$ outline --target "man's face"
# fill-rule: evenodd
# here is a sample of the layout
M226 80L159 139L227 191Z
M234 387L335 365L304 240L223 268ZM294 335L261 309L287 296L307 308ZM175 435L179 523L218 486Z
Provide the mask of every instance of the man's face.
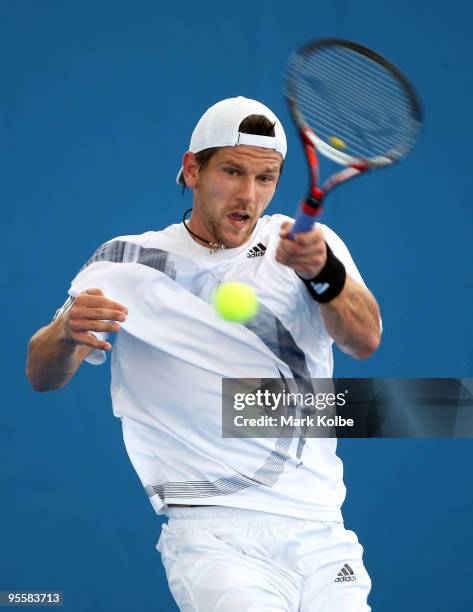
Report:
M194 207L189 227L197 234L208 240L222 244L228 248L238 247L247 241L260 217L270 202L275 191L282 161L282 156L274 150L244 145L220 148L204 168L195 171L195 184L191 185L194 190Z

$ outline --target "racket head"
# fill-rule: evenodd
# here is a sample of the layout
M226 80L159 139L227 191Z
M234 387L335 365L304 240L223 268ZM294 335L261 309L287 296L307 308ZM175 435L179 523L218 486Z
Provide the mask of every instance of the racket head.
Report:
M314 40L305 45L291 55L286 66L285 83L285 96L293 119L305 142L310 141L320 153L338 164L370 168L388 165L403 158L416 142L422 125L422 109L416 93L409 81L396 66L374 51L355 42L336 38Z

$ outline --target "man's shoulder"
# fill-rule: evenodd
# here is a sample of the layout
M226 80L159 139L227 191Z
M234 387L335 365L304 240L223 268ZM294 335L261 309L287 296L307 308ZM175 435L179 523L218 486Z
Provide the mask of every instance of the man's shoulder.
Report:
M324 235L325 240L331 245L332 242L342 241L342 240L334 230L330 227L322 223L318 222L317 224L321 229Z
M131 243L146 247L158 246L161 239L167 237L171 237L178 234L179 224L173 224L161 230L152 230L139 234L117 236L106 241L104 244L109 244L113 242L120 242Z
M267 228L277 226L279 226L286 221L294 222L294 219L286 215L279 213L274 214L262 216L260 220L261 227Z
M261 219L257 230L269 233L275 232L278 236L278 231L281 225L286 222L294 223L294 218L284 214L277 213L272 215L264 215ZM317 225L321 228L325 238L329 243L341 241L341 238L337 235L335 231L325 224L317 222Z
M347 257L351 257L347 244L344 241L332 228L324 224L320 223L321 228L326 242L330 247L337 257L343 261Z
M280 227L285 221L294 222L294 219L286 215L277 213L272 215L265 215L261 217L258 223L257 230L257 234L261 236L264 235L269 235L275 237L279 237L279 231Z

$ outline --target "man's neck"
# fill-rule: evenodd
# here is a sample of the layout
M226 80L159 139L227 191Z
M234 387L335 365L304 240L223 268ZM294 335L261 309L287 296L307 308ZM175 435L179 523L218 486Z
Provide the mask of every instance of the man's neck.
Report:
M197 228L195 228L196 222L193 223L193 219L192 214L190 219L186 221L186 216L189 210L184 213L183 219L183 223L187 231L194 241L198 244L207 248L212 252L219 250L223 250L227 248L226 246L221 243L214 240L209 240L199 235Z

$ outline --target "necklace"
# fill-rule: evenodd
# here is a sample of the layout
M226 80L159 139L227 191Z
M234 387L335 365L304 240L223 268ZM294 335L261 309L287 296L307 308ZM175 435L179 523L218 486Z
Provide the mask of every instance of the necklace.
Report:
M186 219L187 214L193 210L191 207L190 209L186 210L183 215L182 222L184 226L191 236L205 243L210 247L209 250L211 254L219 250L225 250L226 248L224 244L218 243L214 243L205 239L201 237L196 234L187 226Z

